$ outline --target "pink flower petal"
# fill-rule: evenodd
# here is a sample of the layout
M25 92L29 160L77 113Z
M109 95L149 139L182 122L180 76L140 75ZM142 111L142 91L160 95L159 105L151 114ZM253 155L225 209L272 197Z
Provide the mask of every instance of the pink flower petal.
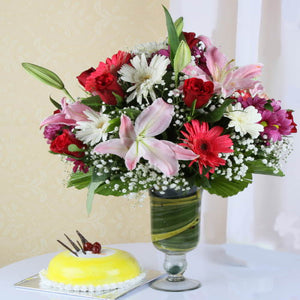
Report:
M209 70L213 78L216 79L218 78L221 71L228 63L228 60L224 54L220 52L218 48L213 46L212 47L208 47L206 51L205 50L206 63Z
M130 148L130 147L135 140L136 138L134 127L129 117L125 115L122 115L121 118L121 123L119 131L119 135L122 142L126 147Z
M178 173L179 165L174 153L167 144L161 141L154 138L144 138L140 143L139 148L139 152L141 149L143 153L142 157L149 161L150 164L156 167L160 170L167 176L173 176Z
M174 113L174 106L167 103L161 98L158 98L137 117L135 124L135 131L137 135L147 136L150 137L155 136L161 133L167 129L171 123L172 117Z
M72 119L67 119L64 113L57 113L50 116L43 120L40 124L40 128L47 125L52 124L66 125L70 125L71 126L76 125L76 121Z
M197 158L198 158L199 155L195 154L194 152L189 149L185 149L184 147L180 146L169 141L164 140L160 141L162 142L171 148L175 155L175 158L178 160L193 160Z
M261 75L262 69L262 64L255 64L250 65L247 65L239 68L233 72L233 78L237 78L246 79L244 78L253 79Z
M128 151L125 157L125 162L126 166L129 170L133 170L136 166L137 163L144 154L144 149L141 145L143 144L136 142L134 142Z
M95 147L93 151L102 154L113 154L117 155L122 158L124 158L128 150L128 148L122 143L120 139L113 139L106 141L99 144Z
M66 115L66 118L72 119L77 121L87 121L88 119L86 115L85 116L84 111L88 110L92 110L89 107L79 102L76 102L71 104L63 106L63 113L67 114Z
M191 77L196 78L202 79L203 81L207 81L211 80L207 74L201 69L198 66L189 64L189 65L185 67L182 71L185 74Z

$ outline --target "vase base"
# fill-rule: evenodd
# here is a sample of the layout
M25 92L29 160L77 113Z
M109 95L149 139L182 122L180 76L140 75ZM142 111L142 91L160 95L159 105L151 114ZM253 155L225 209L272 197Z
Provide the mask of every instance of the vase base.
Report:
M201 283L199 281L187 278L186 278L182 281L173 282L168 280L166 279L168 278L165 278L154 281L151 285L151 287L158 290L176 292L191 290L201 287Z

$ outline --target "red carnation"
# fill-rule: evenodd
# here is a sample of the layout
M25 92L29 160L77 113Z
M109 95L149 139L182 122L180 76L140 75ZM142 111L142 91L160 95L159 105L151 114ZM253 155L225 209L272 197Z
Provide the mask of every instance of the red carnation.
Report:
M84 153L79 151L73 152L69 151L68 148L69 145L74 144L79 148L81 149L85 146L82 142L75 138L75 137L71 132L66 129L64 129L62 134L58 136L51 142L50 146L50 150L53 152L57 153L70 155L78 158L84 156Z
M91 67L92 68L90 68L87 70L83 72L78 76L77 77L78 80L81 85L85 87L86 81L89 76L95 71L95 69Z
M99 95L102 101L108 104L112 105L116 105L117 101L114 95L113 96L113 92L123 97L124 93L121 87L117 82L117 78L113 75L110 73L104 73L104 74L98 71L98 69L90 75L86 80L85 89L91 93Z
M202 79L196 78L191 78L186 80L185 80L183 88L184 97L184 101L187 106L191 107L194 101L196 100L196 104L195 108L199 108L206 104L209 100L213 94L214 86L213 82L209 81L204 82Z

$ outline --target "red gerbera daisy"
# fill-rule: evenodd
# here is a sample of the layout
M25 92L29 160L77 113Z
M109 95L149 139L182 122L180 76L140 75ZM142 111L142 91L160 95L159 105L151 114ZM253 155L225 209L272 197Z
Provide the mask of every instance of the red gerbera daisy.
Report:
M182 140L185 142L180 144L181 146L185 146L191 149L194 153L198 154L198 157L192 161L189 166L191 166L194 162L198 162L199 166L199 173L202 174L203 172L203 167L205 168L210 167L209 172L214 173L216 167L221 165L225 165L226 161L218 156L221 153L229 153L234 151L230 148L233 144L232 140L230 139L229 135L221 135L223 128L219 126L216 126L210 129L207 122L200 123L198 120L192 120L191 123L185 123L184 126L188 133L181 131L181 133L187 138ZM208 173L206 175L208 178Z

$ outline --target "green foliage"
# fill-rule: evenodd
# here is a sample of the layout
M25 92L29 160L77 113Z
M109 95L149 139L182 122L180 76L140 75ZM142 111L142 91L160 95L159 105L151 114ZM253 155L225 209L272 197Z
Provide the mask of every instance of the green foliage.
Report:
M243 179L238 181L236 180L228 181L224 176L220 176L213 179L210 183L210 188L204 187L209 193L218 195L222 197L227 197L235 195L241 191L243 191L248 185L252 183L252 176L251 172L248 172L244 178L243 176Z
M92 172L90 171L86 173L82 172L71 173L70 179L69 179L67 187L74 187L78 189L82 189L88 187L91 181Z
M97 171L94 170L96 169L92 169L92 174L90 183L88 187L88 191L87 198L86 206L88 214L90 214L92 207L93 200L96 189L102 184L103 184L109 175L108 174L99 176L98 174L97 176Z
M218 121L223 117L225 110L234 100L235 99L226 99L222 105L213 111L208 114L199 114L195 117L199 120L204 121L211 123L217 122Z
M123 101L123 98L118 94L114 92L112 92L112 93L116 99L117 103L117 105L121 105Z
M29 63L22 63L23 68L30 74L38 79L44 83L58 89L63 90L64 90L64 85L61 79L53 72L43 67Z
M123 110L125 115L129 117L131 120L135 120L140 113L140 111L136 109L126 108L124 109Z
M175 28L178 36L179 37L181 36L184 24L183 19L183 17L179 17L174 23Z
M120 118L113 118L115 119L112 119L107 123L111 124L107 127L106 132L110 132L114 130L114 128L120 126Z
M99 112L102 106L102 102L99 96L97 94L96 96L92 96L81 100L81 104L82 103L88 106L92 109Z
M125 189L127 191L128 187L128 183L126 183L122 182L118 177L118 179L114 179L112 180L107 184L104 183L97 188L95 192L95 193L107 196L110 195L117 196L121 196L127 194L128 192L123 193L122 190ZM120 187L116 190L114 190L114 187L117 183L119 186Z
M84 149L79 148L78 146L74 144L70 144L69 146L68 144L68 151L73 152L84 152Z
M51 97L49 97L51 102L56 108L61 110L62 109L61 105L50 96Z
M275 169L271 167L269 167L262 163L262 160L254 160L256 161L247 162L249 169L252 173L259 174L269 175L278 176L284 176L284 173L280 170L276 173L274 173Z
M191 61L191 53L190 49L188 45L185 41L182 40L179 45L176 51L174 59L174 64L175 80L175 84L177 87L178 83L178 78L179 72L181 72Z
M270 100L268 100L266 104L265 103L264 108L272 112L273 112L274 109L272 105L271 106L272 101Z
M174 24L171 16L168 10L163 6L165 14L166 19L166 23L168 34L168 40L170 48L170 58L173 65L173 63L174 57L180 42L179 37L177 33L176 28Z

